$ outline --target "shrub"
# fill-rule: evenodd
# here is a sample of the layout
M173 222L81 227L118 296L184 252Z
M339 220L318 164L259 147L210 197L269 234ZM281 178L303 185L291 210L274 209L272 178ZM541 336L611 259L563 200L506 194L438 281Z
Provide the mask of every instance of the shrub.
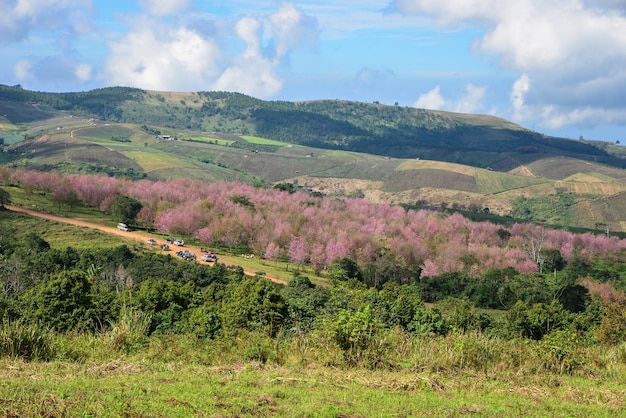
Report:
M27 323L21 320L12 321L4 320L0 329L0 356L4 356L14 358L21 358L27 360L42 360L46 361L54 358L56 352L54 342L54 333L48 328L35 324Z
M386 347L385 339L381 338L383 333L383 323L373 316L369 305L355 312L347 310L343 310L337 315L337 319L332 322L332 338L342 351L344 360L349 366L365 366L371 368L377 368L385 365Z
M582 344L577 334L567 330L556 330L543 338L538 344L538 349L543 369L547 371L559 373L571 373L579 368L585 363L585 359L583 355Z
M111 346L115 351L130 352L146 347L149 341L147 336L149 331L152 320L151 316L141 311L123 306L118 321L113 324L110 332L111 338Z

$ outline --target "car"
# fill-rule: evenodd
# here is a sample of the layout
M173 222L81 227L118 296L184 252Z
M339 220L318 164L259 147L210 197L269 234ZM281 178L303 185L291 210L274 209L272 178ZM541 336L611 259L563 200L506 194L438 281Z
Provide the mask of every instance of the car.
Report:
M184 240L180 239L177 239L173 241L173 244L179 246L184 246Z
M151 239L146 240L146 243L150 245L156 245L157 243L157 241L156 240L151 238Z
M217 258L218 259L216 254L212 252L206 252L201 256L201 260L203 261L210 262L217 262Z
M187 260L194 260L196 259L196 255L190 251L186 250L181 250L176 252L176 255L181 258Z
M169 236L166 240L167 243L173 244L175 240L174 238L170 237Z
M165 251L169 251L170 249L169 245L167 244L162 244L161 246L161 250Z
M123 223L118 223L117 228L118 229L122 231L130 231L130 229L127 224Z

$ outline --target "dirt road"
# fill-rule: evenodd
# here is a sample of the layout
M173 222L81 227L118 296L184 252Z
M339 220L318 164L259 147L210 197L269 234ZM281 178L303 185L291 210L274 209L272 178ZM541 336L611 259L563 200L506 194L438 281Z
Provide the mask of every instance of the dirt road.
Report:
M33 216L57 222L95 229L108 233L117 235L122 237L134 239L145 244L147 240L151 238L157 240L157 250L165 241L142 231L122 231L116 228L81 220L63 217L39 212L12 205L5 205L6 208L12 211L24 213ZM180 249L188 250L196 255L197 262L204 264L212 264L200 260L202 253L198 247L188 246L180 247L170 244L170 252L174 253ZM227 257L220 256L219 262L226 265L239 265L231 260ZM274 282L287 285L287 281L266 274L265 277ZM255 272L246 269L245 267L241 266L244 270L244 274L251 276L255 276Z

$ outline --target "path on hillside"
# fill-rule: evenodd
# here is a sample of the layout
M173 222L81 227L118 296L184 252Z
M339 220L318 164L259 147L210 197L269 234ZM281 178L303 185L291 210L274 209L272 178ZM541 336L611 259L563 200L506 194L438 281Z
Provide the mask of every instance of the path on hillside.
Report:
M157 249L165 242L162 238L158 239L152 235L142 231L121 231L115 227L111 227L87 221L38 212L21 207L10 205L5 205L6 208L12 211L23 213L33 216L57 222L95 229L108 233L117 235L122 237L134 239L145 244L148 239L157 239ZM179 247L170 243L170 251L165 251L157 250L158 252L167 253L174 253L180 249L190 251L196 255L197 262L204 264L213 264L199 260L202 254L199 247L189 246ZM287 284L286 280L280 279L267 274L264 276L274 282L282 284ZM239 266L239 264L220 256L220 264ZM248 270L245 267L241 266L244 270L244 274L250 276L255 276L255 272Z

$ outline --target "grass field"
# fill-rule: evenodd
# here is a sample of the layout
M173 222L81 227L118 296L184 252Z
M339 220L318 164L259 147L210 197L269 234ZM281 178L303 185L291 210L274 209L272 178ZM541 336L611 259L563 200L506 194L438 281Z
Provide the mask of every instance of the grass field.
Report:
M477 169L474 174L478 189L482 193L488 195L515 189L519 189L548 182L547 180L530 177L517 176L509 174Z
M82 128L75 136L86 139L107 140L116 137L129 137L134 134L135 131L123 125L116 124L114 125L101 125Z
M193 166L190 161L186 161L174 155L163 153L158 153L149 150L141 151L124 151L123 154L135 161L140 165L145 172L149 172L169 168L180 168L191 167Z
M513 416L536 417L616 417L626 414L626 391L623 386L620 365L598 376L565 375L551 373L499 372L488 369L481 371L472 367L426 366L416 358L427 349L432 353L426 357L441 358L463 349L453 344L466 344L472 340L461 336L424 342L421 348L415 343L397 349L396 356L407 355L407 366L377 370L332 364L333 349L327 352L310 338L277 339L274 347L266 347L273 356L267 361L245 360L245 352L267 340L251 334L239 339L197 340L191 337L166 335L151 337L149 346L133 354L121 354L111 350L107 335L71 335L57 339L59 350L76 358L49 362L27 362L7 358L0 360L0 412L5 416L33 416L164 417L168 416L267 417L402 417L418 416L435 417L477 416L492 417Z
M289 145L294 146L294 145L274 140L263 138L251 136L244 136L246 135L240 137L242 138L248 142L253 144L268 145L283 146L287 146Z

